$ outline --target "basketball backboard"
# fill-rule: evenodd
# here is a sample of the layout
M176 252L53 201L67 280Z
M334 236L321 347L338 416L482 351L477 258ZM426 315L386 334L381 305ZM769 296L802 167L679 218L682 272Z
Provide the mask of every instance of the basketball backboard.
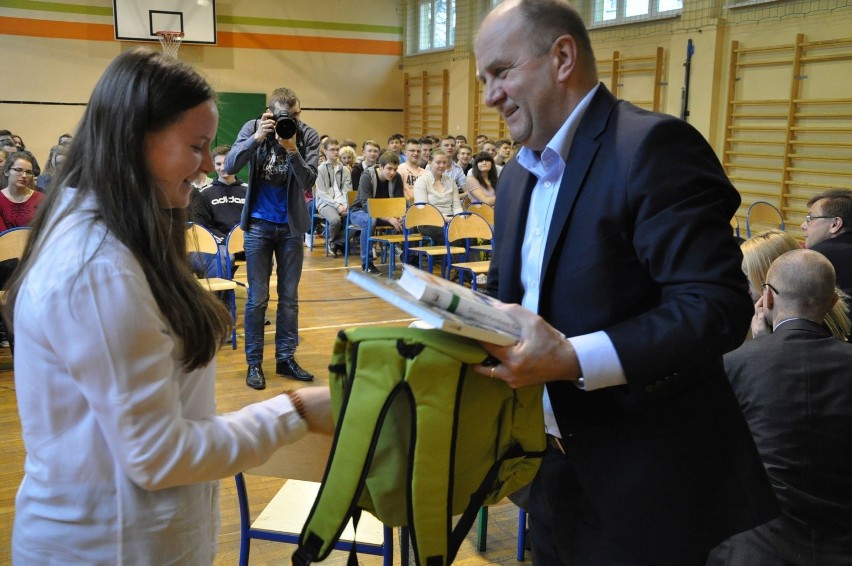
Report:
M184 33L183 43L216 44L216 29L215 0L113 0L114 7L115 35L116 40L141 41L158 41L156 31L175 31Z

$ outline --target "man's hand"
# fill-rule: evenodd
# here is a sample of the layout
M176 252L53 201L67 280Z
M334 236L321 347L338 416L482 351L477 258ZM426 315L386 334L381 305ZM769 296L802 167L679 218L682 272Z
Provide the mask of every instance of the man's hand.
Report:
M298 151L297 140L296 142L297 135L295 135L291 138L287 139L283 139L279 137L276 132L276 139L279 143L288 153L292 153Z
M386 217L381 219L389 223L393 227L395 231L400 232L402 231L402 227L400 219L396 217Z
M513 388L559 380L567 380L576 381L581 374L580 366L572 346L560 332L546 322L541 317L519 305L496 303L497 308L505 311L522 325L520 340L513 346L503 347L491 344L482 343L483 348L493 357L500 361L498 365L479 365L475 368L477 373L505 381Z
M765 318L764 303L764 296L761 296L755 304L754 307L755 312L752 318L751 325L751 331L754 338L765 335L770 334L772 330Z
M257 142L261 142L266 138L268 134L274 131L275 125L275 121L271 112L267 110L258 121L257 128L254 134L254 137Z

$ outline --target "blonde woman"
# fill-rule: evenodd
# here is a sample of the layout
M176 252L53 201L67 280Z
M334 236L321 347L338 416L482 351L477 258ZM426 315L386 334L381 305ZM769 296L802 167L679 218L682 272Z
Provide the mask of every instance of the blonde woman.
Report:
M765 281L766 274L773 261L784 253L801 248L800 244L790 235L780 230L769 230L758 234L745 241L741 246L743 257L743 269L749 281L752 299L756 302L762 296L761 287ZM825 324L833 335L839 339L846 341L852 330L852 324L848 315L848 296L838 289L839 299L825 319ZM760 308L755 315L756 319L762 316L762 312Z
M344 145L340 147L339 155L340 163L346 167L351 172L352 167L356 164L357 160L357 156L355 150L349 146Z

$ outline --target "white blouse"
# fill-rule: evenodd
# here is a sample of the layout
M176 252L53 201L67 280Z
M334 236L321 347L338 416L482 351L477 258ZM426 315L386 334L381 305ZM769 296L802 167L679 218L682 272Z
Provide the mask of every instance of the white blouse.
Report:
M219 417L215 412L215 362L187 374L179 363L180 347L158 307L138 261L95 217L94 196L72 204L76 190L68 189L50 222L54 224L27 276L15 306L15 384L26 452L25 474L16 499L12 554L14 564L212 565L218 540L218 480L264 462L277 447L305 435L306 427L285 394Z
M414 188L414 203L426 202L435 206L446 217L450 217L463 211L460 199L457 185L454 180L445 174L441 178L440 182L436 184L436 180L432 172L427 169L427 172L421 176L415 181Z

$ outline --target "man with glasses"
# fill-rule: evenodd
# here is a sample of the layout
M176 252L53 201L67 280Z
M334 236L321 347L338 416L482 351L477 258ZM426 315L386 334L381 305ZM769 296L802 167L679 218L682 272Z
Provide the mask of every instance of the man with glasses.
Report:
M755 306L763 311L763 321L753 324L754 339L724 356L726 372L745 415L782 510L781 516L763 525L734 536L712 552L708 565L800 564L847 565L852 557L852 385L852 345L833 337L822 323L837 300L834 271L829 261L821 254L808 250L793 250L777 258L768 270L762 296Z
M801 226L806 238L806 247L825 255L832 264L836 272L837 284L847 295L852 295L852 190L834 189L816 195L808 202L809 212Z

